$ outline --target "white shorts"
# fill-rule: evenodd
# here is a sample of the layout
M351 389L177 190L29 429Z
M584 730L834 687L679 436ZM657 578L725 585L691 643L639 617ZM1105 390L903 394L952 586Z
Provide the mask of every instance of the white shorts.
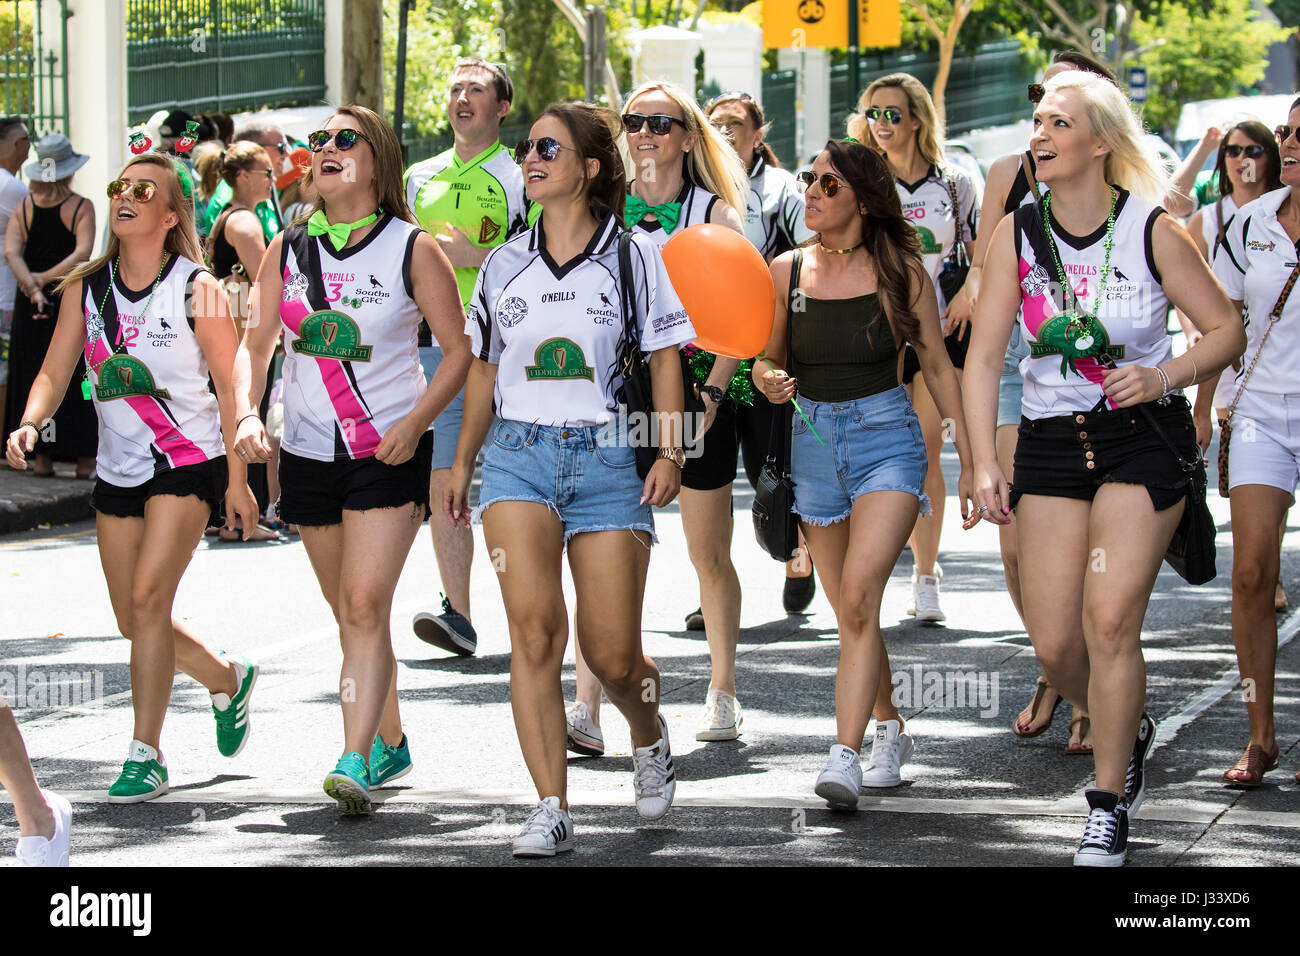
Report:
M1280 488L1292 496L1300 482L1300 395L1283 395L1252 392L1248 387L1234 414L1229 449L1229 489L1252 483Z

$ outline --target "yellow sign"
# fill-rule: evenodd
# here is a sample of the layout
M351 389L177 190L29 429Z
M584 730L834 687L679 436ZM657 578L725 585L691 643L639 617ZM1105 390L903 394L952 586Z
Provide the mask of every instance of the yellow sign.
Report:
M901 23L900 0L858 0L859 16L859 48L897 47L901 45Z
M810 48L847 47L849 43L850 0L762 0L763 41L765 48ZM900 0L856 0L859 19L859 48L899 46L901 42L901 23Z

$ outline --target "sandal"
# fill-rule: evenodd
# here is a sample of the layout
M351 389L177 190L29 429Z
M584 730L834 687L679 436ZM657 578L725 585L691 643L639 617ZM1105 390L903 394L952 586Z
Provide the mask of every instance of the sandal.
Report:
M1263 774L1277 767L1280 751L1268 754L1258 744L1250 743L1235 765L1223 774L1223 779L1227 783L1243 787L1258 787L1262 782Z
M1276 585L1274 601L1275 611L1280 612L1286 611L1289 606L1287 595L1279 579Z
M1043 733L1050 727L1056 710L1060 705L1063 699L1051 686L1044 677L1040 676L1037 682L1037 689L1031 704L1026 709L1030 715L1030 727L1034 720L1038 718L1040 705L1046 693L1050 692L1057 695L1053 704L1046 723L1038 729L1027 732L1022 730L1021 718L1025 711L1018 715L1011 728L1016 736L1025 739L1035 738Z
M1069 721L1070 739L1064 750L1065 755L1088 755L1093 753L1093 745L1087 740L1090 736L1090 718L1085 714L1077 714ZM1081 728L1076 732L1075 727Z

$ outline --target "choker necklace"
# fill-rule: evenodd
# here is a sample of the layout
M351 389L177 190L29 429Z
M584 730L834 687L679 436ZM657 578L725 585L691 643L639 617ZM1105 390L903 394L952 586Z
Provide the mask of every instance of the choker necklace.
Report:
M842 249L833 249L827 247L819 241L818 244L820 249L827 253L835 255L841 255L849 253L863 246L862 241L851 247Z

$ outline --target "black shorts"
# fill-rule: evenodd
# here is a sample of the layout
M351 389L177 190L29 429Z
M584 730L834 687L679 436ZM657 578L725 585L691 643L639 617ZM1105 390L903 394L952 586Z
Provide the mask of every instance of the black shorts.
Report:
M1091 501L1102 483L1119 482L1146 486L1156 512L1174 506L1187 494L1187 479L1173 451L1158 436L1137 407L1097 412L1083 412L1037 420L1023 418L1019 427L1010 500L1013 510L1022 494L1062 497ZM1197 461L1201 457L1187 400L1173 395L1163 405L1154 401L1146 405L1167 437L1187 461Z
M279 460L280 499L277 508L278 518L287 523L312 527L340 524L343 510L360 511L414 504L423 508L426 519L429 514L428 500L433 441L433 431L426 431L419 441L411 459L394 467L370 458L325 462L294 455L281 449Z
M142 484L130 488L114 485L98 477L91 495L91 508L105 515L117 517L144 517L146 499L158 495L195 496L208 505L211 512L210 523L220 521L224 511L223 503L228 481L227 459L224 454L201 463L172 468L157 474Z
M958 330L945 337L944 343L951 362L954 368L959 369L963 368L969 345L971 332L968 326L963 337L959 339L958 335L963 330ZM911 384L912 380L920 371L919 357L911 345L906 345L904 351L903 365L901 382L906 385Z
M745 473L751 487L756 487L758 476L768 453L771 436L771 428L775 407L761 394L757 394L752 405L740 405L736 407L737 428Z
M715 490L733 482L736 476L739 447L736 410L728 399L720 405L714 421L702 442L702 447L687 448L687 460L681 476L682 486L694 490Z

